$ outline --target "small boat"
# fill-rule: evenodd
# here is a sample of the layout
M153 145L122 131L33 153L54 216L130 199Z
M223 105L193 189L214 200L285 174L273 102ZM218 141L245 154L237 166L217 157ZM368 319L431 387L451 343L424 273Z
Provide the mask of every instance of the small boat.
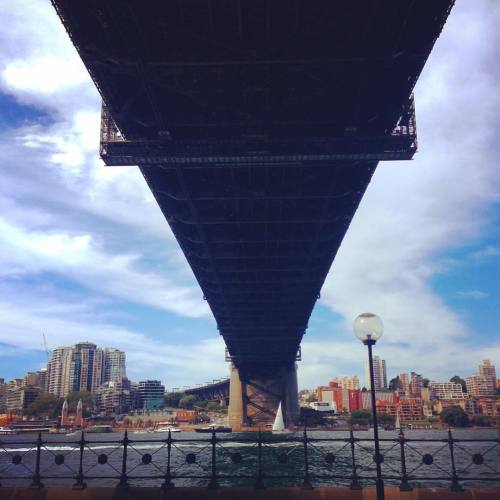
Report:
M172 433L177 432L181 432L181 429L174 427L169 426L167 427L159 427L152 431L152 432L159 433L168 433L168 432Z
M275 434L283 433L288 432L285 427L283 415L282 410L281 403L280 401L276 415L275 420L272 427L272 433Z
M18 434L18 431L15 430L7 427L0 427L0 435L13 435Z
M198 433L210 433L214 432L219 433L231 433L233 428L220 425L216 426L217 425L211 425L213 426L200 427L194 428L194 431Z

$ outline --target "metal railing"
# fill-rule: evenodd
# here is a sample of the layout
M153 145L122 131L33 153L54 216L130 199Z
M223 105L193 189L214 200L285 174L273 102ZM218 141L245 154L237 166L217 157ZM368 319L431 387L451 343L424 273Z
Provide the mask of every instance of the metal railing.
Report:
M85 488L90 481L100 486L127 487L131 485L171 488L177 485L217 487L227 485L252 485L259 488L281 484L311 488L315 486L348 486L355 490L374 483L376 478L375 471L374 440L357 434L351 430L341 437L311 437L315 434L305 430L300 433L282 436L263 432L221 436L214 431L206 438L175 438L169 431L165 439L130 439L127 431L123 435L111 434L109 440L93 439L92 434L82 432L78 440L62 439L56 435L44 438L40 432L36 441L11 441L0 436L0 484L24 485L39 488L50 485L70 485L76 488ZM409 438L401 431L397 437L380 438L382 474L386 485L398 486L404 492L416 486L446 486L457 492L465 486L500 486L500 438L470 439L455 438L450 429L442 439Z

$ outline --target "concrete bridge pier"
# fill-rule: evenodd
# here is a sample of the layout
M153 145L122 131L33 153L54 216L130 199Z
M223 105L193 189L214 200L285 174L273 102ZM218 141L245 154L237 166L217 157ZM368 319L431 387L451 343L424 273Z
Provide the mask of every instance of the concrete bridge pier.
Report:
M297 423L299 416L298 387L297 380L297 363L292 364L264 377L246 378L241 377L238 369L231 362L230 369L230 394L228 412L228 425L236 431L240 430L244 427L261 427L274 421L279 403L281 401L286 427Z

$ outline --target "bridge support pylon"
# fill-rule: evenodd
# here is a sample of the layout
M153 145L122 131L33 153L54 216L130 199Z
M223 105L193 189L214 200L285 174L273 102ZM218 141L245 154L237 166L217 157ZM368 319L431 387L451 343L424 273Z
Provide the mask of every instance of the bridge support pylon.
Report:
M278 406L281 401L286 427L291 426L298 422L299 412L297 375L297 364L295 363L281 369L272 374L256 377L241 377L238 369L231 362L230 367L230 394L228 412L228 424L235 432L247 428L258 428L274 422Z

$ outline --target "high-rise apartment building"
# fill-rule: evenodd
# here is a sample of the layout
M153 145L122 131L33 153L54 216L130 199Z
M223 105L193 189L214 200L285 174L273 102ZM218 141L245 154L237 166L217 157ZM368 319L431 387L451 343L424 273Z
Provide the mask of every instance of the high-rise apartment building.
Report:
M126 376L126 359L125 352L117 349L111 348L104 348L104 382L115 382L120 383Z
M480 397L487 396L491 395L491 386L490 382L486 377L477 374L465 378L468 395L475 397Z
M421 390L423 386L423 376L414 372L411 372L410 377L410 391L412 396L416 397L420 397L421 395Z
M494 366L489 359L485 359L479 366L479 375L485 378L488 382L488 386L489 394L491 395L495 394L496 386L496 370Z
M47 367L47 377L48 381L47 386L48 392L58 397L62 397L68 393L70 363L68 358L71 356L71 347L59 347L52 350L52 355Z
M94 393L100 385L109 380L120 382L125 374L125 353L116 349L108 348L104 349L98 348L93 342L81 342L72 346L55 348L47 368L47 388L49 392L59 397L66 397L71 391L86 391Z
M378 356L373 356L374 380L375 390L385 389L387 388L386 362ZM366 385L367 389L371 389L369 365L367 360L365 363L365 375Z

